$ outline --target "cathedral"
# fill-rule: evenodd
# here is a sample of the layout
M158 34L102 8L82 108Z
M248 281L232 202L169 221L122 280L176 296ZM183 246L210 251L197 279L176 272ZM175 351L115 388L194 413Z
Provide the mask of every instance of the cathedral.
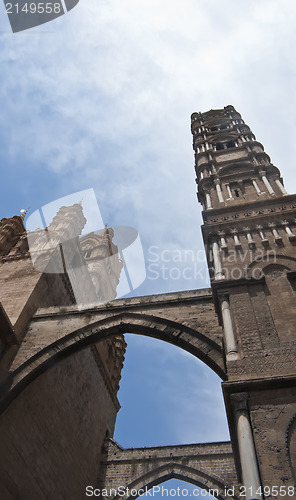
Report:
M211 288L116 300L116 291L123 265L119 257L112 228L82 236L85 219L81 204L61 208L46 230L37 230L30 234L25 230L24 215L0 220L0 272L1 294L0 321L0 437L0 498L6 500L80 499L95 495L105 499L133 498L171 478L187 481L223 500L237 499L259 500L296 497L296 195L286 191L280 172L233 105L221 109L192 114L191 121L198 200L202 206L203 225L202 232L211 282ZM112 438L120 403L117 398L126 345L123 334L127 332L146 335L171 343L193 354L218 374L221 379L231 441L144 448L125 449Z

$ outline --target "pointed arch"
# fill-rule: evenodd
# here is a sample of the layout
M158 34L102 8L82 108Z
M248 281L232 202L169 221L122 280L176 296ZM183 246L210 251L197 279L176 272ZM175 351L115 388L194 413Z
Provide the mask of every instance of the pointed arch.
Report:
M219 477L213 473L209 474L202 470L202 468L195 468L185 465L177 463L173 461L151 470L130 483L125 490L127 492L124 496L120 495L115 496L112 500L129 500L136 497L128 493L132 490L138 491L140 496L144 492L162 483L171 479L176 479L185 481L216 495L214 496L221 500L228 498L224 490L230 487ZM239 500L239 493L236 491L233 497L234 500Z
M95 316L93 322L69 332L69 318L66 314L63 320L59 314L55 319L52 313L48 319L33 321L26 339L30 344L30 358L25 345L21 346L10 371L10 377L6 382L6 388L5 395L0 404L0 409L4 410L16 396L32 381L51 366L55 362L109 336L124 333L134 333L153 337L173 344L191 353L210 367L222 380L226 379L223 351L221 345L216 340L185 324L152 315L129 312L124 312L117 314L113 314L98 320ZM58 339L50 343L46 334L48 328L54 329L53 322L59 329L60 335L57 330ZM85 310L82 316L81 324L85 323ZM67 323L67 329L63 323ZM35 339L36 344L32 347Z

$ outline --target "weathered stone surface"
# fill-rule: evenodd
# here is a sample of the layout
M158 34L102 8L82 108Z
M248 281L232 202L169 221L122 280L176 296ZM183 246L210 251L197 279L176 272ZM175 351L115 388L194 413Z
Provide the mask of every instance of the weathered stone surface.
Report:
M1 454L0 461L1 483L0 490L2 500L57 499L81 499L85 497L85 486L90 482L96 483L100 464L103 441L107 432L112 435L119 405L113 392L105 381L109 379L97 359L98 354L94 348L89 348L66 359L56 363L27 387L0 418Z
M225 379L225 369L222 348L222 333L215 314L211 295L208 290L168 294L148 297L114 301L104 306L99 306L81 311L74 306L61 308L39 309L32 319L25 337L10 368L8 381L12 392L16 394L41 372L56 359L67 355L70 350L75 351L109 336L127 332L144 334L164 340L187 350L204 361L216 371L221 377Z
M128 493L121 498L129 498L128 490L134 489L138 490L158 484L167 479L176 478L188 480L197 486L202 484L205 489L214 492L219 492L219 498L229 498L225 493L230 487L234 487L234 493L233 498L239 498L239 486L237 482L232 452L231 444L227 442L212 443L144 448L123 449L115 442L109 439L105 444L105 454L101 471L102 479L98 486L114 490L112 497L117 499L118 495L114 494L120 487Z
M244 394L249 401L247 413L253 432L253 438L262 486L266 486L265 496L269 498L268 488L273 486L282 487L281 496L288 496L287 485L292 486L295 479L295 450L296 440L294 431L296 411L295 402L296 378L296 288L295 284L296 258L296 194L289 195L284 188L280 172L271 162L262 145L258 141L232 105L225 108L192 115L192 127L199 200L203 205L204 224L202 230L212 279L211 283L217 312L221 320L220 302L228 300L237 350L232 359L227 359L227 379L223 385L234 454L239 480L242 479L242 465L238 446L237 425L237 410L233 406L231 397L236 393ZM290 489L289 496L295 496L296 492Z
M0 342L1 417L0 496L5 499L84 499L86 484L101 488L140 488L157 484L172 477L186 480L209 490L219 489L218 498L227 500L243 496L241 486L253 455L252 471L264 488L282 488L279 497L295 498L296 461L296 195L287 195L281 180L280 173L234 108L229 107L191 116L199 199L203 205L204 224L202 229L212 281L209 289L116 300L100 306L90 303L83 308L74 305L75 294L68 273L49 275L32 268L21 217L0 220L0 286L4 290ZM221 377L232 443L213 443L124 450L111 439L119 404L116 397L125 348L124 332L155 337L189 351L208 365ZM227 331L232 344L231 357L224 350L221 302L227 305ZM238 422L242 416L248 433L248 447L240 454L243 438ZM55 220L58 229L64 227L78 239L78 233L69 220ZM83 226L81 207L75 206L75 215L80 231ZM94 235L83 240L88 258L90 242L98 239ZM104 234L105 249L112 248L107 230ZM278 493L270 494L265 490L265 498L275 498ZM234 402L239 400L244 401L243 410ZM100 281L95 279L96 290L100 291ZM232 496L225 491L233 486ZM79 262L85 258L80 250ZM117 261L116 270L120 272L121 266ZM116 279L109 290L115 290ZM72 211L64 207L65 215ZM254 497L249 491L247 499Z

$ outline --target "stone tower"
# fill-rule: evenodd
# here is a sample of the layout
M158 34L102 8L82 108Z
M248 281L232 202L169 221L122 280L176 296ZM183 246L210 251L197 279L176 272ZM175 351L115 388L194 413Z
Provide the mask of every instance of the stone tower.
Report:
M106 436L112 436L117 413L120 407L117 397L126 344L122 335L115 335L99 343L95 343L70 356L61 356L50 368L47 373L31 380L30 386L9 407L1 416L0 426L1 442L0 465L0 498L5 499L81 498L87 483L96 483L99 473L103 444ZM27 235L23 222L23 215L0 220L0 275L1 295L0 322L0 342L1 396L11 385L11 366L21 346L32 354L43 337L39 334L33 341L29 339L29 322L38 309L46 310L49 318L54 311L68 307L77 308L78 300L80 308L114 299L122 265L118 257L117 248L112 241L113 233L111 227L98 234L79 236L86 222L80 203L69 207L62 207L46 230L37 230ZM55 339L55 333L47 327L44 337ZM105 284L104 295L97 285L97 281ZM89 323L86 315L83 322Z
M224 343L228 378L223 385L232 441L239 479L246 488L246 498L268 498L268 487L275 486L273 495L278 495L276 488L287 496L296 478L296 388L296 294L296 242L296 194L289 195L284 187L280 172L272 163L264 149L232 105L225 108L192 115L192 132L199 200L203 207L203 222L202 231L207 257L216 311L224 331ZM264 496L261 485L268 485Z
M105 301L114 295L122 263L117 258L111 229L79 238L84 222L81 206L64 207L47 232L33 233L32 242L33 254L30 259L22 218L3 219L0 224L0 279L3 301L0 311L1 380L0 393L0 497L6 500L82 499L85 495L117 500L129 500L170 478L182 479L209 491L221 500L296 498L296 310L296 195L287 194L279 172L253 134L232 106L223 109L192 114L192 131L199 199L203 206L203 234L212 288ZM158 447L124 449L111 438L119 405L117 393L125 346L122 334L126 332L150 336L172 344L192 354L209 366L221 379L232 442L183 444ZM60 230L67 235L67 241L52 248L52 240L62 241Z

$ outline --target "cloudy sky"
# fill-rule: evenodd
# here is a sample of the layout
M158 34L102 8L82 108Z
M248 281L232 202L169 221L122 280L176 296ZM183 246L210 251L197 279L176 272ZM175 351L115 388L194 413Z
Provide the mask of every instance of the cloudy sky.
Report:
M111 226L130 226L139 230L146 260L147 280L132 294L139 295L207 287L208 281L202 253L200 208L197 203L190 122L190 113L233 104L281 171L288 191L296 192L294 157L296 153L295 131L296 43L295 29L296 3L292 0L250 0L246 2L239 0L81 0L73 10L56 20L27 31L12 34L3 4L0 5L0 68L1 72L0 105L1 217L10 217L29 207L29 214L58 198L85 189L94 188L104 222ZM224 414L221 421L222 401L217 378L200 362L172 347L141 337L131 336L120 396L124 407L119 417L116 438L125 447L228 439ZM184 256L178 264L172 259L176 252L191 251L196 257L189 264L193 272L185 277L182 269L188 265ZM164 249L168 258L166 275L161 277L159 267L150 268L153 260L160 264ZM136 426L134 401L142 399ZM149 413L149 422L142 416Z

